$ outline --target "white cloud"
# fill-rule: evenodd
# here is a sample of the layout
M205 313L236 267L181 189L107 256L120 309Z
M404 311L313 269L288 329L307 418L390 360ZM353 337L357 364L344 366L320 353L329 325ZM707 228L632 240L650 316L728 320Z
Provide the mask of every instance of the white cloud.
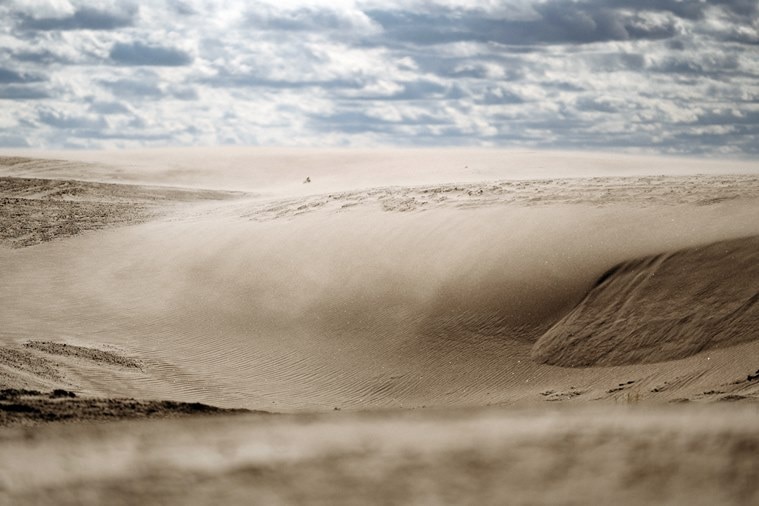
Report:
M211 143L317 145L452 144L646 150L759 156L759 58L756 51L758 22L738 0L710 7L697 0L621 0L611 5L600 0L509 1L425 0L273 0L257 1L168 0L145 3L110 1L17 1L0 3L0 78L0 143L56 147L71 145L92 147Z
M67 0L13 0L11 9L15 12L40 18L45 17L62 17L74 14L75 9L71 2Z

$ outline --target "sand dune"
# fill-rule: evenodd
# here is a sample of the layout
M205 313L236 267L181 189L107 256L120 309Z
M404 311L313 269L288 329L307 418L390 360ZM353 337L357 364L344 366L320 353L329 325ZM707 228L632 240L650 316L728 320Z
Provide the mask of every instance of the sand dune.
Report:
M459 151L331 152L190 150L128 153L77 153L68 161L0 156L0 424L19 425L160 417L161 421L0 429L0 501L16 504L207 502L208 498L247 505L254 490L261 502L364 502L387 496L391 502L556 504L571 496L581 503L751 504L756 501L756 402L759 397L757 294L759 255L759 176L752 164L590 155ZM224 413L211 406L291 413L279 416L166 420L178 416Z
M533 358L551 364L576 367L658 362L686 357L703 351L759 339L756 330L759 326L759 237L753 236L625 262L604 274L582 302L540 337L533 350Z
M166 215L183 203L232 198L242 196L242 192L227 192L144 186L35 178L0 177L0 242L14 247L24 247L62 237L73 236L85 231L95 230L115 225L123 225L143 222ZM41 168L48 167L48 163L37 160L22 159L24 163L18 163L16 158L0 157L0 167L15 169L19 165Z
M280 411L531 403L601 399L617 400L633 392L640 399L711 399L726 395L755 396L753 385L738 383L754 370L755 341L739 328L724 344L744 343L740 349L711 350L710 367L703 370L699 356L664 365L566 370L541 364L574 365L545 357L543 349L565 322L586 314L584 298L599 277L614 265L648 255L670 255L672 251L759 233L756 217L759 181L756 175L644 176L532 180L506 180L362 188L372 178L344 167L348 189L320 195L314 186L286 197L274 193L248 194L43 179L70 174L72 166L29 160L7 166L9 174L23 166L41 179L5 179L7 191L43 212L51 203L92 202L145 206L157 212L128 224L103 220L97 231L20 250L0 251L6 269L0 293L0 335L12 354L38 352L23 343L42 341L97 350L110 345L145 364L138 373L59 360L55 369L65 381L40 381L31 388L74 388L91 395L165 398ZM648 351L639 349L632 338L616 348L620 358L590 361L602 365L682 359L717 339L704 332ZM738 266L756 259L750 242L723 266L697 254L686 269L702 271L703 286L739 276ZM606 282L602 307L627 300L621 284ZM663 298L681 285L675 262L656 292ZM144 167L144 173L165 184L175 172ZM682 293L676 310L693 313L687 302L700 288ZM722 290L727 305L741 304L747 294ZM277 171L256 167L251 182ZM113 168L90 166L100 177ZM559 338L550 350L572 345Z
M431 149L299 149L225 147L221 148L173 148L120 151L91 151L69 150L59 151L5 150L0 162L4 174L14 176L203 188L254 192L278 196L304 195L390 186L411 186L490 181L590 177L613 177L710 174L758 174L759 164L753 160L732 160L624 155L604 153L487 149L477 148ZM301 184L307 176L312 178L311 185Z

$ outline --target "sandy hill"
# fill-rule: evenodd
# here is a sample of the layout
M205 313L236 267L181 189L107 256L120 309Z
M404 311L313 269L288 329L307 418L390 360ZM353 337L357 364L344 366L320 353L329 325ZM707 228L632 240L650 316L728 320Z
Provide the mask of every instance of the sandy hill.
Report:
M0 430L0 504L251 504L349 504L370 502L452 504L756 504L759 379L757 297L759 282L759 167L752 163L587 154L459 150L353 151L196 149L106 153L18 153L0 158L0 413ZM225 417L221 408L244 408L280 414Z
M108 159L109 154L77 154L78 160L0 158L5 244L17 249L0 249L4 270L0 287L0 338L9 361L0 365L7 387L43 390L61 388L89 395L170 399L279 411L475 405L623 399L632 395L645 400L752 398L757 392L747 377L757 369L753 297L755 278L759 177L739 164L694 163L706 173L686 176L687 161L636 157L618 158L497 152L370 152L191 151L180 153L147 151ZM139 370L28 347L37 340L139 358ZM249 193L174 188L216 181ZM526 168L557 164L550 178L525 179ZM305 185L297 163L302 160L313 182ZM614 265L621 265L596 286L597 280Z
M683 358L710 349L730 346L759 339L759 252L759 236L721 242L624 262L605 273L582 301L542 336L534 346L532 354L535 359L555 365L577 367L658 362Z

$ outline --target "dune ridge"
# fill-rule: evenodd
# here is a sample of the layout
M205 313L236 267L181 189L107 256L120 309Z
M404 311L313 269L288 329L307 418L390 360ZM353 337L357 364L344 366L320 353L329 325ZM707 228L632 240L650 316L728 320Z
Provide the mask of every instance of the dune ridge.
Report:
M619 264L599 278L596 284L579 304L538 339L531 353L534 359L548 364L573 367L602 366L658 362L683 358L710 349L729 346L759 339L759 235L631 260Z
M189 187L262 192L283 197L389 186L410 186L491 181L506 179L544 179L603 176L652 176L665 174L689 177L695 174L756 174L759 170L757 161L629 155L604 153L468 148L434 149L299 149L247 147L197 148L91 151L71 151L3 150L6 154L16 156L10 160L23 162L2 169L8 176L43 177L124 183L153 184ZM313 182L308 185L301 184L308 175Z
M759 199L759 176L752 174L729 174L717 175L703 174L685 177L664 175L587 177L483 181L427 185L381 187L302 196L291 198L264 199L241 204L238 209L242 216L259 221L293 218L317 212L338 213L369 209L378 209L388 212L418 212L449 208L465 210L507 206L530 207L576 204L597 207L634 204L638 208L685 205L706 206L735 201L742 202Z

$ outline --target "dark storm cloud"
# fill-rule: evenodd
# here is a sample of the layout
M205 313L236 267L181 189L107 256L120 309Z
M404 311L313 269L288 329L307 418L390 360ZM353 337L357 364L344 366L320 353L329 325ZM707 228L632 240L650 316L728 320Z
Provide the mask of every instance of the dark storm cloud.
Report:
M0 147L9 148L29 147L30 145L28 141L23 137L18 135L8 134L4 134L0 133Z
M576 101L576 107L578 111L589 112L612 113L616 113L623 109L620 104L616 104L609 101L593 97L582 97Z
M414 54L414 59L420 70L433 73L441 77L481 79L493 79L491 73L493 68L497 68L499 74L498 79L502 81L511 81L523 78L529 65L521 55L484 55L476 59L461 57L442 56L433 52Z
M759 110L743 111L739 109L734 109L730 110L713 110L699 115L695 124L702 126L740 126L752 130L754 134L759 134Z
M751 18L759 14L759 3L755 0L713 0L711 3L725 7L729 12L740 18L745 22L751 22Z
M610 3L615 6L621 8L656 11L663 12L669 12L680 18L695 20L703 18L705 9L709 6L702 0L618 0L615 2L605 2L602 0L594 0L596 1L584 2L588 8L596 7L609 6Z
M668 74L684 74L693 75L701 77L713 77L724 76L737 73L741 70L740 62L737 56L733 54L705 55L691 54L686 56L679 56L669 57L660 62L652 64L649 69L653 71Z
M371 117L361 112L346 111L341 113L325 116L312 116L310 121L313 127L320 130L353 134L365 132L380 133L392 132L395 127L391 124L379 119Z
M430 45L454 42L493 42L512 46L564 44L582 44L608 41L669 39L681 34L675 19L700 20L704 18L709 8L718 6L738 24L751 25L759 11L759 3L755 0L729 0L714 2L698 0L618 0L611 2L607 0L557 0L533 5L535 16L530 19L515 19L494 16L491 12L475 9L440 9L423 12L375 9L367 11L368 16L383 27L382 42L391 45L396 41L418 45ZM756 43L756 38L743 32L734 31L727 36L736 42ZM652 23L645 17L644 13L660 13L671 14L671 18Z
M618 0L616 6L624 8L665 12L669 12L680 18L692 20L700 20L704 18L708 9L712 7L721 7L727 13L740 18L742 22L751 22L751 17L759 13L759 2L754 0L638 0ZM610 3L602 0L596 0L592 2L599 6Z
M386 95L368 95L364 98L375 100L435 100L444 99L450 97L452 93L456 93L456 88L451 86L428 80L420 80L416 81L402 83L402 90Z
M20 72L10 69L0 67L0 84L17 83L26 83L39 82L45 80L42 76L24 72Z
M351 29L355 23L339 11L332 9L308 7L285 11L278 11L272 8L258 6L246 15L246 24L257 29L287 31L323 31Z
M50 94L45 90L38 87L19 85L8 85L4 86L0 86L0 99L5 100L37 100L49 98Z
M309 122L312 127L320 131L335 132L346 134L354 134L371 133L392 138L398 137L400 131L407 131L411 130L418 131L431 127L440 128L450 124L448 120L428 114L391 120L376 117L360 110L360 104L357 106L351 105L343 112L327 115L311 115Z
M327 90L352 89L361 89L365 84L364 80L358 78L348 79L339 78L329 79L277 79L258 74L240 74L230 73L221 69L215 76L204 78L198 81L204 84L222 88L264 88L284 90L289 89L319 88Z
M199 99L199 95L196 89L191 87L184 86L180 86L171 88L169 93L171 97L175 99L180 100L190 101Z
M66 64L73 63L70 59L59 55L49 50L22 50L24 51L19 51L12 54L12 58L17 61L38 64L43 64L47 65L55 63L59 63Z
M488 87L475 101L475 103L485 105L496 105L521 104L525 102L524 98L512 91L501 87Z
M154 100L173 98L180 100L194 100L198 98L197 91L193 88L186 86L167 86L161 87L159 84L159 78L153 74L146 74L137 79L132 79L100 80L97 84L109 90L117 97L133 99Z
M733 42L741 44L752 45L759 45L759 32L749 33L741 31L733 30L729 32L721 35L722 40L726 42Z
M637 14L630 15L620 10L612 8L608 2L589 3L560 1L540 5L537 9L541 19L531 25L534 29L535 43L588 43L605 41L639 39L661 39L670 38L677 34L676 26L671 22L660 25L649 25Z
M661 142L660 147L664 150L669 150L679 153L699 154L708 155L727 148L745 155L756 156L759 152L759 144L755 143L756 136L759 132L755 130L738 129L728 134L691 131L687 129L673 132L669 137ZM638 140L640 144L646 143L646 138Z
M86 7L78 8L72 15L61 17L35 17L24 14L18 16L19 22L19 27L25 30L37 30L41 31L62 30L113 30L134 25L137 10L133 9L117 12L112 12Z
M422 45L467 41L478 42L493 42L508 45L579 44L606 41L640 39L663 39L673 37L678 33L675 24L671 22L660 25L650 25L637 15L590 3L562 1L535 5L537 19L517 20L505 18L494 18L492 14L485 11L439 10L434 13L414 13L395 10L373 10L366 13L384 28L386 39Z
M81 130L75 132L75 136L86 139L113 140L143 141L148 143L159 142L167 142L173 140L173 133L148 133L126 132L110 132L99 129Z
M105 115L120 114L130 114L130 110L126 106L121 103L117 102L94 102L89 105L89 109L94 112Z
M105 80L101 80L97 83L112 91L115 96L123 97L155 99L160 98L165 94L155 82L155 78L143 78L141 79L127 79Z
M184 51L172 47L168 47L147 45L137 41L130 43L116 43L112 48L109 55L112 60L122 65L137 66L183 66L190 65L193 61L192 56Z
M632 71L644 71L647 65L646 57L642 54L636 53L614 52L595 52L582 58L588 62L594 71L599 72Z
M195 8L185 2L181 1L173 1L175 2L170 2L170 6L173 12L179 14L183 16L189 16L198 14Z
M586 91L587 88L576 83L565 81L544 81L543 86L548 90L555 90L565 92L577 92Z
M106 126L105 122L101 117L94 118L67 114L53 110L43 110L38 112L38 120L43 123L56 128L68 130L77 129L87 129L102 128Z

